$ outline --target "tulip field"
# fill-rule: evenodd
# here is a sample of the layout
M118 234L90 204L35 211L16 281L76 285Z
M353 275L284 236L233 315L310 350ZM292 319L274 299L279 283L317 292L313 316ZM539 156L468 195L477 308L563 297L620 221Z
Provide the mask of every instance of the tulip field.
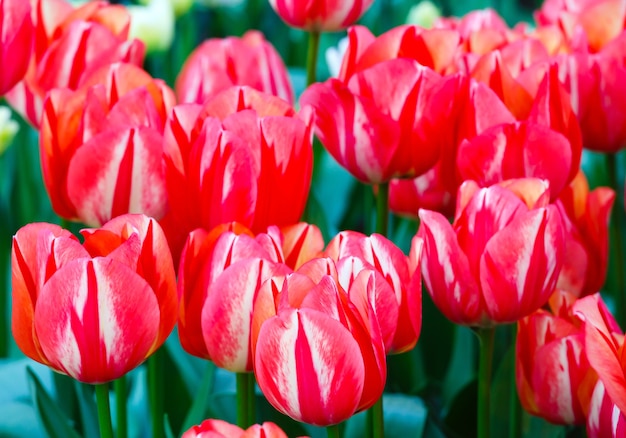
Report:
M626 214L624 203L626 128L626 0L117 0L0 0L0 437L105 438L324 438L523 438L626 438Z

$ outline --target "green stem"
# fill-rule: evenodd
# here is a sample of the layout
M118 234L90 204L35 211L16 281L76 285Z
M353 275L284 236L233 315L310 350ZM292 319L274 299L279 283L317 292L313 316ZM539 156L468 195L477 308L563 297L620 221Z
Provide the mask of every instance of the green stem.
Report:
M254 395L255 382L253 373L236 373L237 397L237 422L239 427L246 429L255 423L254 401L255 393Z
M114 381L114 389L116 400L116 426L117 438L127 438L127 379L125 375Z
M148 374L152 428L152 436L155 438L164 438L164 409L163 366L163 352L159 348L148 360Z
M378 185L377 204L377 211L376 232L386 237L387 237L388 232L389 210L388 206L389 190L389 183L382 183Z
M510 398L509 427L509 438L520 438L522 434L522 410L516 386L516 355L511 353L510 357L511 363L510 367L512 371L510 377L510 390L509 394ZM512 342L513 348L515 348L517 331L517 324L512 324Z
M107 383L95 385L96 396L100 433L101 438L113 438L113 430L111 420L108 385Z
M614 292L617 296L617 319L620 324L626 323L626 293L624 293L626 286L624 272L624 260L622 234L622 216L621 209L617 201L613 208L612 213L611 227L614 233L611 243L614 245L614 252L616 260L614 265L617 269L614 269L617 283ZM618 165L616 153L606 153L606 160L610 186L615 190L617 199L623 199L620 193L617 172Z
M493 352L494 348L495 328L492 327L488 328L479 328L475 331L479 338L479 364L478 389L477 438L489 438L490 434L490 392Z
M316 75L318 52L319 51L320 35L321 35L319 31L311 31L309 34L308 52L307 63L307 87L315 82L316 82Z
M341 436L340 428L339 427L339 423L335 425L327 426L326 429L328 438L340 438Z
M367 411L367 415L368 435L373 438L384 438L384 426L383 403L383 397L381 396L379 400Z

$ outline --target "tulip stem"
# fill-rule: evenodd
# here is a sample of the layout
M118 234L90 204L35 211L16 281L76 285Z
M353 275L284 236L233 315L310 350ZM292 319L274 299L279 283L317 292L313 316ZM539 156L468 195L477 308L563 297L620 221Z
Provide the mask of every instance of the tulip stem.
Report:
M516 355L511 353L510 358L511 362L510 389L509 397L510 395L509 430L509 438L521 438L522 416L522 410L516 386ZM512 324L512 340L513 347L515 349L517 332L518 328L517 324Z
M369 432L369 436L373 438L384 438L384 424L383 403L383 399L382 394L379 399L367 412L367 421Z
M387 237L388 232L389 210L388 206L389 190L389 183L382 183L378 185L377 202L377 211L376 232L381 235Z
M148 375L150 402L152 425L152 436L155 438L164 438L164 406L163 377L163 358L161 349L158 349L148 360Z
M622 218L621 209L616 201L616 205L613 207L611 224L614 234L611 242L614 246L615 250L616 262L614 266L616 267L615 272L617 284L615 286L615 293L617 296L617 319L620 324L626 323L626 293L624 293L626 286L624 272L624 260L622 234ZM617 171L618 171L618 165L616 153L606 153L606 160L610 186L615 190L617 196L619 197L620 195Z
M490 392L492 364L494 346L495 330L494 326L486 328L480 328L476 329L476 333L479 339L479 362L478 389L477 438L489 438L490 434Z
M114 438L111 418L109 396L108 383L104 383L95 385L96 398L100 432L100 438Z
M253 373L236 373L237 393L237 422L239 427L246 429L255 423L255 382Z
M116 426L117 438L127 438L127 379L125 375L114 381L114 390L116 402Z
M307 87L315 82L316 82L316 76L317 62L319 47L321 32L314 30L309 33L308 53L307 62Z
M339 424L334 424L336 425L331 425L326 427L327 435L328 438L340 438L341 436L340 427L339 429Z

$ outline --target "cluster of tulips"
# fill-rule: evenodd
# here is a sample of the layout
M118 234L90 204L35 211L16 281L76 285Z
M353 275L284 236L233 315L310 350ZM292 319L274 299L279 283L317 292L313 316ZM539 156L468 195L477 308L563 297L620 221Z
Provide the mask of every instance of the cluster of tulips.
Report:
M591 190L581 169L582 148L606 153L610 162L626 143L626 2L610 0L549 0L535 13L536 25L510 27L491 9L437 20L431 29L405 24L376 37L363 26L348 27L348 44L336 77L315 83L314 51L308 86L296 102L284 62L259 31L203 43L189 56L173 89L143 70L144 44L128 37L130 19L125 7L95 0L77 8L63 0L5 0L1 2L0 94L39 131L41 172L53 209L63 220L87 224L80 237L57 225L32 222L15 233L12 251L12 333L25 355L81 382L102 386L123 376L154 354L176 328L183 350L233 372L254 397L254 382L274 408L298 421L333 428L359 411L379 409L387 375L387 355L409 351L417 344L422 324L422 280L435 305L454 323L474 328L481 342L477 433L489 436L489 378L495 326L517 322L516 386L525 410L559 424L585 424L589 437L626 436L626 367L624 335L599 293L606 280L610 219L616 191L602 187ZM331 156L357 179L372 186L378 202L377 234L341 231L326 244L317 225L302 222L313 175L314 134ZM330 1L269 0L272 7L289 25L310 31L314 48L321 32L342 30L355 23L374 0ZM285 437L272 422L257 426L245 409L238 427L213 418L189 430L184 436ZM386 236L389 210L420 219L407 256ZM617 316L626 317L626 300L617 300ZM383 427L373 414L374 436L382 436Z

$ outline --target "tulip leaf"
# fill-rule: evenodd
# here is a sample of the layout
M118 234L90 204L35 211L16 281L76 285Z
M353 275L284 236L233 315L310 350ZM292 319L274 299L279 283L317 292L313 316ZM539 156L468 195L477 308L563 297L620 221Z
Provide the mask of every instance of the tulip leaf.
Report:
M194 394L197 387L197 382L201 380L202 378L206 361L192 356L184 351L181 345L176 330L169 337L165 343L165 347L169 357L170 357L184 383L185 388L189 394Z
M51 438L79 438L80 436L72 427L70 421L47 392L39 379L33 370L29 367L27 367L28 382L30 387L36 413L42 427Z
M97 408L95 400L94 390L93 386L72 380L74 387L80 416L83 435L89 437L98 436L99 432L99 425L97 419Z
M443 386L443 396L446 404L450 403L456 394L458 390L466 385L476 377L476 370L473 359L477 356L476 350L477 344L475 336L469 328L461 326L456 326L455 329L453 348Z
M188 411L182 426L181 432L184 432L193 426L201 423L206 418L207 408L211 395L215 371L215 365L211 362L207 362L206 369L193 399L192 405Z

